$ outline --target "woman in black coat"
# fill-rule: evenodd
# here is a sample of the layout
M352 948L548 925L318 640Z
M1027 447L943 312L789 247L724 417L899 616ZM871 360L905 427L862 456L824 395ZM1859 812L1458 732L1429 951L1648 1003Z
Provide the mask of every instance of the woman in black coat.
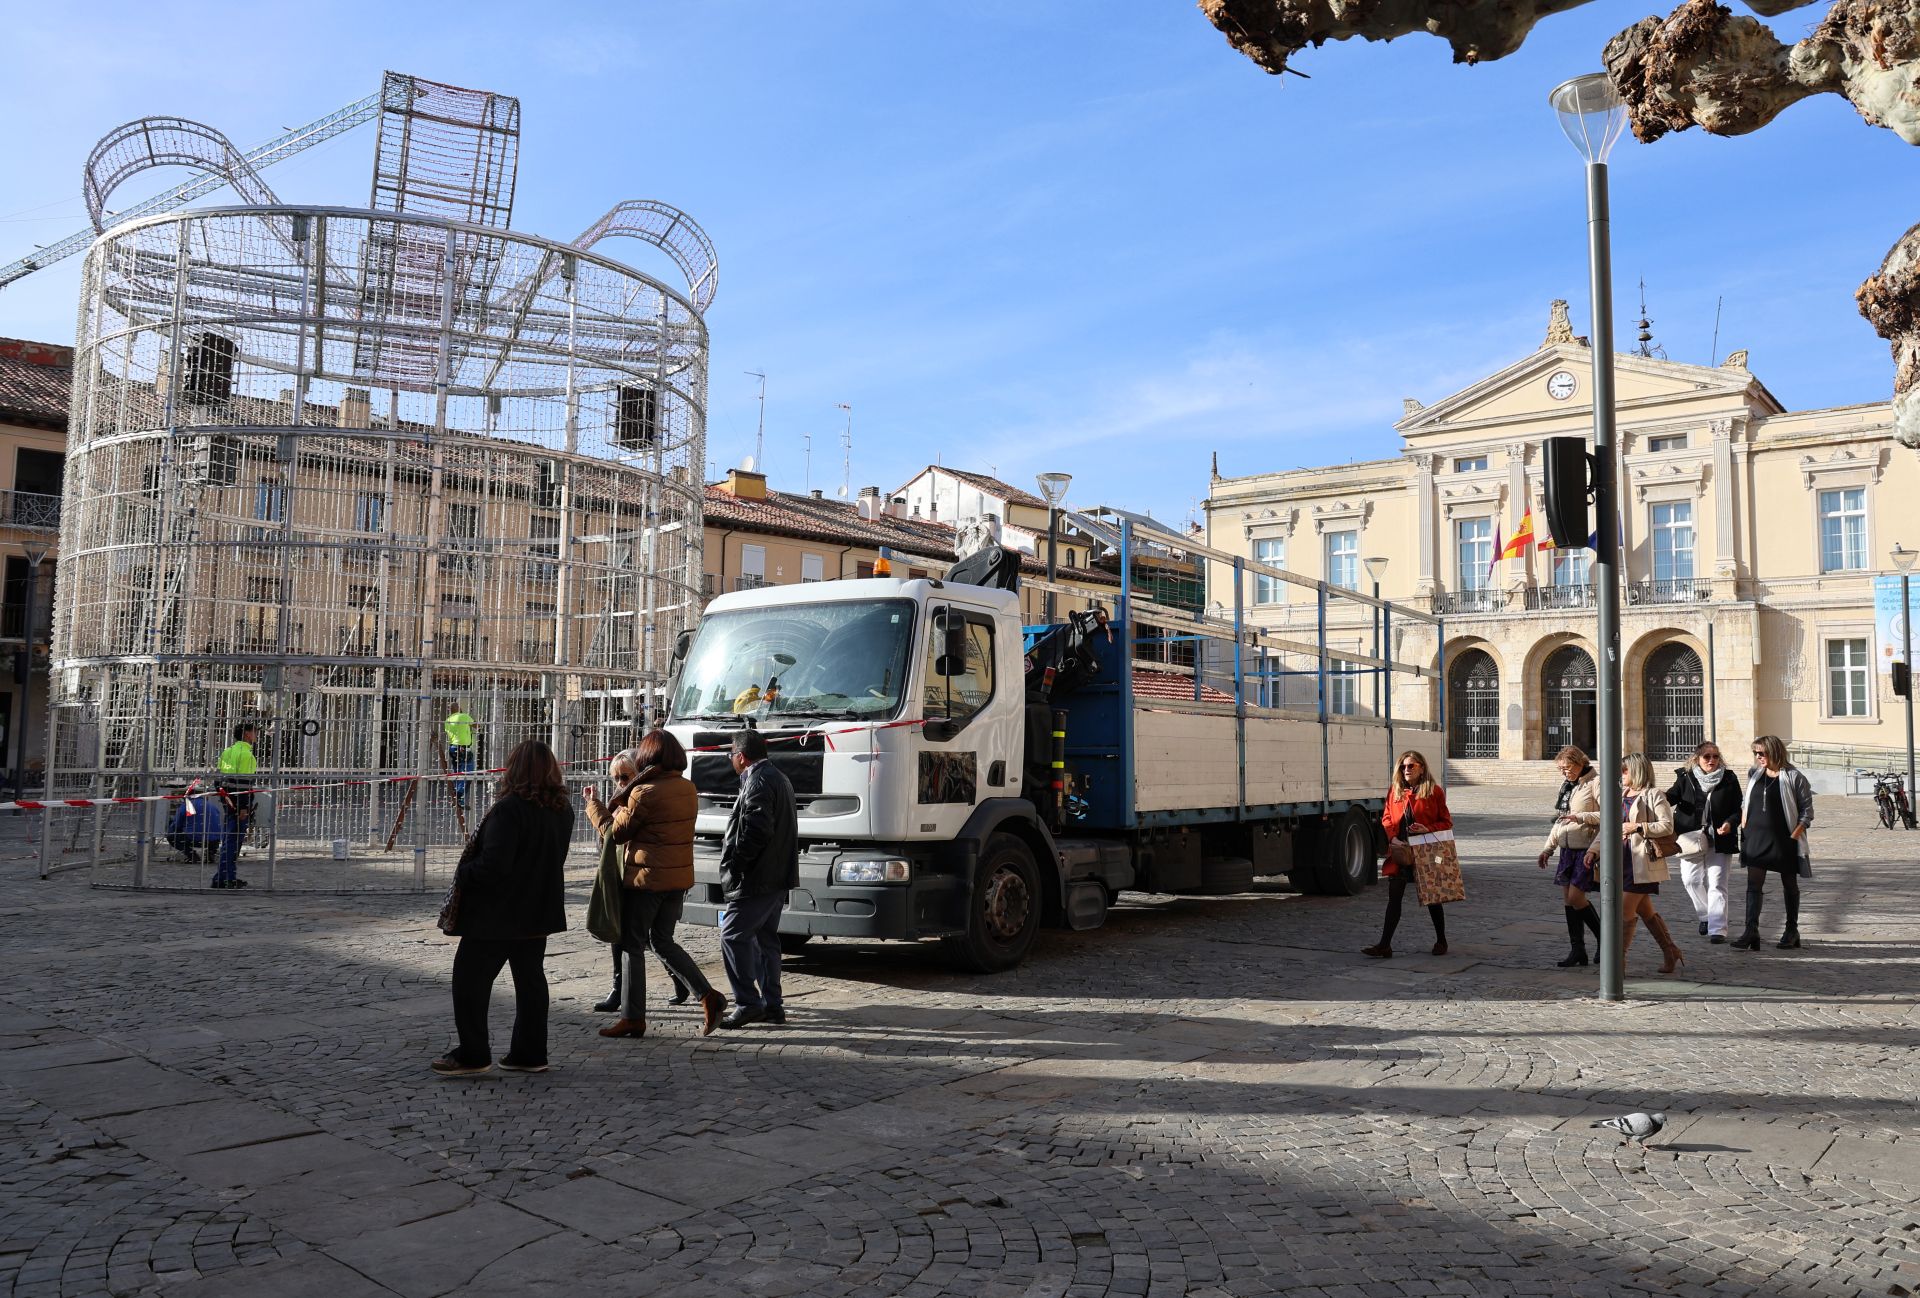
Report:
M1692 762L1676 771L1676 780L1666 795L1674 810L1676 835L1698 833L1704 837L1704 848L1694 839L1683 845L1681 860L1682 880L1694 905L1700 933L1717 944L1726 942L1729 874L1737 848L1743 791L1739 780L1726 769L1718 746L1710 741L1699 744Z
M454 881L458 907L450 933L461 938L453 963L452 990L458 1046L431 1066L435 1073L446 1076L474 1075L492 1068L487 1016L492 988L503 966L511 968L515 991L515 1015L510 1048L499 1066L513 1071L546 1071L549 994L543 967L547 936L566 929L563 872L574 816L559 763L545 743L528 739L513 749L497 787L495 801L461 859Z

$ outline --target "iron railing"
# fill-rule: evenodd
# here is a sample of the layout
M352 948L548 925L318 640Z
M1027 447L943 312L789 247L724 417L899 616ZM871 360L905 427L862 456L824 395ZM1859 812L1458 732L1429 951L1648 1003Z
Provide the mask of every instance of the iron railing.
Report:
M1432 597L1432 612L1443 615L1499 612L1505 608L1508 593L1498 587L1454 591L1436 591Z
M1550 585L1527 588L1525 605L1528 611L1536 611L1591 608L1595 606L1595 587L1582 583L1581 585Z
M1707 578L1688 577L1660 580L1650 580L1633 583L1628 588L1628 604L1635 605L1689 604L1710 602L1713 597L1713 582Z
M11 490L0 493L0 514L9 526L31 529L58 530L62 513L62 496Z

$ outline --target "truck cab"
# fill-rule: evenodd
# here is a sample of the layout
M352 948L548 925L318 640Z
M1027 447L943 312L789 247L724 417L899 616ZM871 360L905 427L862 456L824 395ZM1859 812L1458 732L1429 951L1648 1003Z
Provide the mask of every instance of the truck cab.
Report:
M1059 900L1043 894L1039 861L1052 861L1053 845L1026 786L1028 733L1023 638L1017 596L1006 591L926 579L871 578L762 589L725 595L711 603L678 670L668 725L690 753L692 777L700 793L695 884L685 914L691 922L715 924L721 904L717 851L739 786L727 754L735 731L751 725L767 739L771 760L794 786L801 842L800 879L781 919L781 933L794 945L810 937L948 939L971 948L966 962L981 968L1006 967L1023 955L1044 915Z

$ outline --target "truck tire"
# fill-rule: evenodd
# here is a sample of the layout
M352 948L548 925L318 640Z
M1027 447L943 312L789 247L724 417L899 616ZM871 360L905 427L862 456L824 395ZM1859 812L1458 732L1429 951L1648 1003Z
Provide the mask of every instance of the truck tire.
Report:
M1225 857L1204 859L1202 866L1201 894L1218 896L1252 891L1255 874L1253 862L1248 858Z
M949 940L956 963L965 970L978 973L1000 972L1017 966L1026 956L1040 927L1043 909L1037 868L1027 843L1010 834L998 833L989 837L977 863L967 912L965 933Z
M1321 850L1318 863L1319 891L1329 895L1356 895L1365 890L1372 877L1375 865L1372 836L1367 815L1358 809L1351 808L1330 822L1320 841Z

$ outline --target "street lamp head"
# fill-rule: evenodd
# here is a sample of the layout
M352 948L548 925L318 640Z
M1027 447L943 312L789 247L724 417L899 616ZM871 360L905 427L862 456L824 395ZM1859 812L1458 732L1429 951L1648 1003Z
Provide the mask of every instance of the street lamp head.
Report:
M1627 120L1626 106L1606 73L1592 73L1564 82L1550 93L1550 100L1564 133L1590 164L1604 164L1623 131Z
M1062 472L1050 472L1037 475L1036 481L1042 496L1049 505L1058 505L1065 495L1073 475Z
M1916 560L1920 560L1920 551L1906 549L1897 541L1890 555L1893 566L1900 572L1909 572L1914 568Z
M1389 558L1384 556L1372 556L1364 559L1363 564L1371 580L1375 583L1379 583L1389 563Z

